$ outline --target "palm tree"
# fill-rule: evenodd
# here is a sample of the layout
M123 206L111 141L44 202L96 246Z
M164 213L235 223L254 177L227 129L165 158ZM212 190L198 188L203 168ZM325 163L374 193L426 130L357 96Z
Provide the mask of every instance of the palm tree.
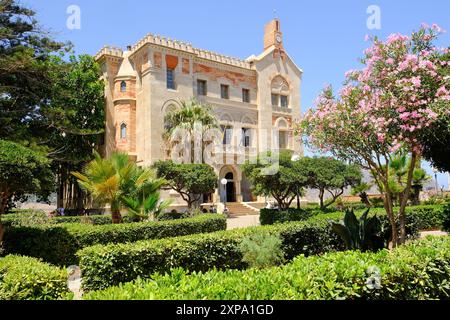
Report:
M110 158L104 159L97 153L95 153L95 159L85 166L83 173L71 172L78 180L80 187L93 195L94 199L102 205L109 204L111 208L112 218L112 223L119 223L123 220L120 211L124 198L133 195L140 184L145 185L153 174L150 169L146 169L140 168L129 158L127 154L121 153L113 153Z
M159 191L165 183L165 179L156 179L155 171L146 169L145 173L136 175L137 179L134 184L135 185L135 189L130 196L124 196L122 199L123 204L128 210L128 215L130 215L133 220L140 221L145 219L154 220L164 210L169 207L172 201L170 200L161 201Z
M419 205L420 203L420 193L423 189L424 183L430 179L425 170L419 167L420 168L415 168L413 172L412 183L411 187L413 191L412 195L411 196L412 204L415 205Z
M172 147L173 139L177 133L183 132L182 130L186 131L191 138L191 151L190 158L191 162L194 162L194 136L199 130L202 138L202 152L207 144L205 134L208 130L212 129L219 128L218 121L213 112L211 106L207 105L203 105L194 98L186 101L181 101L181 108L167 113L164 119L165 123L165 130L163 134L163 139L167 142L170 147Z

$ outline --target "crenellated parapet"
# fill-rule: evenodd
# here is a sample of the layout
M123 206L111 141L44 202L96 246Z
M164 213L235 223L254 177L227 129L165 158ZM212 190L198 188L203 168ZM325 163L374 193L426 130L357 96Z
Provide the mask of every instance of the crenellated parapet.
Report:
M121 48L112 46L105 46L97 52L94 57L96 59L94 60L99 60L104 56L109 56L113 57L122 58L123 56L123 51Z
M156 45L165 47L181 51L195 55L200 58L234 66L247 69L251 69L251 65L248 61L237 58L224 55L214 52L193 47L191 43L176 40L149 33L143 38L135 45L131 47L131 54L132 54L148 44Z

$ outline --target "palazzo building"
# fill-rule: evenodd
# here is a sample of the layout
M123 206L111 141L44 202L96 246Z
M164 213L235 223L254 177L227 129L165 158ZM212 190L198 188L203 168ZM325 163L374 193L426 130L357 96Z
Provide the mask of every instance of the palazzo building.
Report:
M191 44L150 34L126 50L108 46L101 49L95 57L101 66L102 76L106 84L106 128L104 150L106 156L115 151L127 152L139 165L148 166L159 160L167 158L166 147L162 136L164 131L164 116L168 111L180 108L180 101L196 98L200 103L211 105L225 134L222 142L228 153L234 154L236 158L242 155L255 154L267 149L275 150L282 149L292 150L294 154L303 155L301 141L293 136L292 123L301 118L300 93L302 71L285 51L279 19L274 19L265 26L262 54L252 55L244 60L193 47ZM254 202L259 200L251 194L250 185L237 164L228 162L213 167L220 179L227 179L228 183L204 202ZM184 204L176 193L169 192L164 196L173 198L175 204Z

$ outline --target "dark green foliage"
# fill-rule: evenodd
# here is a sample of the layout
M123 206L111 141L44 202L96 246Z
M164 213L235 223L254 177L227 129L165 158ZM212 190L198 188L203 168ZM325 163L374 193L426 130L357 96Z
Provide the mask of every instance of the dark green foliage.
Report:
M260 225L271 225L276 223L280 223L292 221L302 221L307 220L315 215L323 213L320 209L316 208L311 208L299 209L289 208L284 210L272 209L268 209L264 208L260 210Z
M288 151L284 151L279 153L273 153L269 152L259 154L255 160L245 162L242 166L242 170L245 175L252 184L252 190L253 194L263 196L270 195L275 199L279 207L283 209L289 208L290 205L297 196L301 194L302 188L306 186L307 177L300 168L300 161L292 161L292 152Z
M169 212L164 212L157 216L158 221L164 221L171 220L184 219L189 217L189 214L187 213L178 212L174 210L173 210Z
M10 141L0 140L0 214L6 213L8 200L14 197L19 197L28 194L36 194L41 195L45 199L53 189L53 175L50 169L50 163L44 155L16 143Z
M173 270L167 274L154 275L151 281L142 279L98 292L87 293L83 298L89 300L129 299L144 300L299 300L397 300L448 299L450 295L448 280L450 276L450 240L446 237L431 237L424 240L417 241L400 247L392 251L382 250L376 253L353 251L327 253L321 256L297 257L292 263L285 266L264 269L234 270L219 271L213 270L203 273L190 274L180 269ZM382 285L378 288L372 284L378 281Z
M319 190L319 199L320 207L323 209L334 203L344 192L345 188L358 185L361 183L362 175L360 168L355 165L349 165L339 160L329 157L315 157L311 158L305 157L298 161L302 173L307 179L307 187ZM326 191L333 197L328 201L324 203L324 195Z
M332 228L335 233L339 235L344 242L348 250L377 251L388 247L389 239L389 232L383 229L380 220L377 216L368 217L369 209L364 212L359 219L357 219L352 209L345 211L343 223L332 223Z
M336 213L318 215L307 221L288 223L203 234L174 238L115 245L99 245L86 248L78 252L83 275L83 287L87 290L97 290L121 283L133 280L139 277L148 278L155 272L165 272L174 267L181 267L191 272L196 271L205 271L213 268L222 269L243 269L249 266L243 261L239 245L245 237L256 232L266 232L279 237L282 241L281 249L284 253L284 258L289 261L301 254L308 256L336 250L345 250L344 242L330 229L329 219L339 221L344 213L338 212ZM406 231L410 238L418 237L418 229L414 226L417 222L408 215ZM388 225L388 220L385 215L380 217L384 227Z
M443 224L443 230L449 232L450 232L450 203L448 203L444 206L443 215L443 221L442 226Z
M202 215L195 218L171 221L134 223L114 225L114 224L94 226L86 224L69 224L47 225L28 227L7 226L5 234L5 249L7 253L19 254L41 258L47 262L58 265L69 265L77 263L76 252L85 247L100 244L132 242L147 239L155 239L222 230L226 229L226 219L221 215Z
M155 272L164 272L173 267L181 267L190 271L205 271L213 268L224 269L242 269L249 266L241 259L243 258L239 245L246 236L259 232L269 233L280 238L282 242L281 248L284 253L284 258L290 260L300 254L310 255L317 254L333 250L340 250L345 249L343 243L332 231L327 221L328 217L315 217L310 221L249 228L226 231L175 238L116 245L96 246L83 249L78 253L83 274L83 288L87 290L94 290L101 289L124 282L130 281L139 277L148 278Z
M196 204L204 194L212 193L216 187L218 178L212 167L206 164L177 164L170 160L166 161L159 161L154 164L158 177L165 179L168 187L179 193L182 199L187 202L189 208Z
M63 299L71 296L70 292L67 286L67 279L68 275L66 271L42 262L34 258L9 255L0 259L0 300L50 300Z

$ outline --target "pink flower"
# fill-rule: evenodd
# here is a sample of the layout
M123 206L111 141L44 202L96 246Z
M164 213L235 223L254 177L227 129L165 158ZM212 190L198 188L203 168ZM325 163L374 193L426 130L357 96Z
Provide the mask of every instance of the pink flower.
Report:
M386 63L390 65L394 64L394 59L392 58L388 58L386 61Z
M421 86L421 80L419 76L415 77L414 76L411 80L413 85L417 88Z
M448 94L448 92L444 85L442 86L437 90L436 95L438 97L444 96Z

